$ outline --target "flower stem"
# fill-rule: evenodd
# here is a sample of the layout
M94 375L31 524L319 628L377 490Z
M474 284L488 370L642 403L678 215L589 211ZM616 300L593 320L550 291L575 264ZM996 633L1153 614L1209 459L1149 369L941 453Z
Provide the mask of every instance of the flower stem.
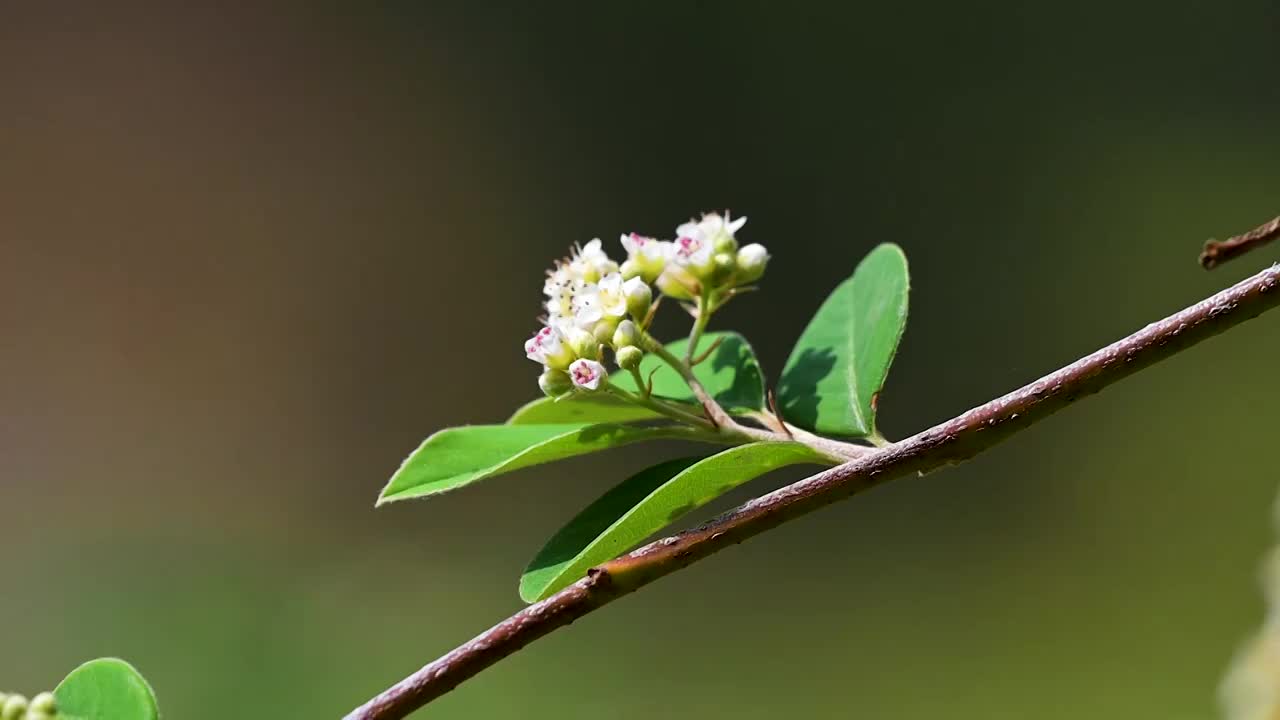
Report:
M679 373L702 405L712 423L718 426L733 428L737 425L724 409L710 396L694 374L688 362L678 358L646 332L641 333L642 342L650 352L655 354Z
M610 383L605 390L627 401L647 408L683 423L689 424L703 430L715 430L715 426L707 419L668 405L648 396L630 392Z
M697 303L697 314L690 332L684 361L686 366L690 367L695 364L692 360L696 357L697 347L709 321L712 312L709 293L704 290Z
M651 385L646 382L638 367L634 367L629 371L635 381L641 397L648 398L651 396Z

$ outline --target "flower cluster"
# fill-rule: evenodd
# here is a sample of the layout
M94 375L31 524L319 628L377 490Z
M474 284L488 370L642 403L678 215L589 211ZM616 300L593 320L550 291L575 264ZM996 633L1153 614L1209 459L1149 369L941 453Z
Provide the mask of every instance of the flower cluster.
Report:
M7 720L53 720L56 715L55 699L52 693L44 692L29 701L24 696L17 694L0 693L0 718Z
M608 257L598 238L576 248L549 271L543 289L546 296L544 326L525 343L526 357L545 366L538 383L546 394L555 397L574 390L594 391L607 385L608 373L603 363L605 349L611 350L617 366L632 371L639 363L655 287L666 296L699 303L699 311L708 311L726 292L761 278L769 257L764 247L756 243L739 248L735 235L747 220L712 213L677 227L674 241L660 240L633 232L619 237L628 258L620 265Z

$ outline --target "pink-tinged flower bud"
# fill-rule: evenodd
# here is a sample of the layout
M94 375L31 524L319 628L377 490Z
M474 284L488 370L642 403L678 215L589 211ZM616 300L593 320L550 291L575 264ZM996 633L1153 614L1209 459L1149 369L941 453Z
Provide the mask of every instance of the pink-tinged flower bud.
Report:
M553 398L558 397L572 390L573 388L573 383L567 372L560 370L548 369L543 372L538 381L541 389L547 396Z
M625 282L622 287L622 293L625 298L626 308L631 317L637 321L642 321L648 314L652 301L652 289L641 277L635 277Z
M591 391L597 390L607 377L607 372L602 364L593 360L585 359L579 359L570 365L568 373L574 386L580 389Z
M739 273L738 278L740 283L750 283L760 278L763 274L768 261L770 257L763 245L753 243L743 247L737 252L737 262Z

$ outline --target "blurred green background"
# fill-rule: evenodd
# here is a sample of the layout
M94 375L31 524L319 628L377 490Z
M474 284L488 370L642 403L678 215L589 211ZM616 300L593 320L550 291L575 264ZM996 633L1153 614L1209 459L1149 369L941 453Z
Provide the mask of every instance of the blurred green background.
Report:
M633 230L662 235L699 211L727 208L751 218L740 237L774 253L764 292L733 304L719 321L751 336L772 379L810 313L876 242L900 242L913 264L912 322L880 406L885 433L900 438L1022 384L1256 270L1276 255L1268 250L1208 274L1194 264L1202 240L1246 230L1280 212L1279 6L1254 3L661 3L563 4L399 3L239 7L4 4L0 26L0 587L0 686L30 692L49 687L83 658L126 656L155 683L168 718L332 718L519 607L517 575L545 538L602 490L669 448L637 448L517 474L430 502L371 508L384 478L423 437L445 425L497 421L538 392L520 344L535 327L542 269L571 243ZM1079 404L960 468L894 484L777 530L654 586L529 648L444 698L424 716L446 718L1204 718L1214 715L1216 686L1235 649L1262 618L1256 579L1275 489L1280 316L1265 316ZM800 476L770 475L715 509Z

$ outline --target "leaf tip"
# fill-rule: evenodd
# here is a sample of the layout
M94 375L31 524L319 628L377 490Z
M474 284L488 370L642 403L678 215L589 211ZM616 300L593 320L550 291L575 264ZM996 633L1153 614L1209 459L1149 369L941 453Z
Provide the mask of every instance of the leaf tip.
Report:
M542 593L545 589L545 587L535 583L527 582L528 575L521 577L518 590L521 600L527 604L531 604L543 599Z

